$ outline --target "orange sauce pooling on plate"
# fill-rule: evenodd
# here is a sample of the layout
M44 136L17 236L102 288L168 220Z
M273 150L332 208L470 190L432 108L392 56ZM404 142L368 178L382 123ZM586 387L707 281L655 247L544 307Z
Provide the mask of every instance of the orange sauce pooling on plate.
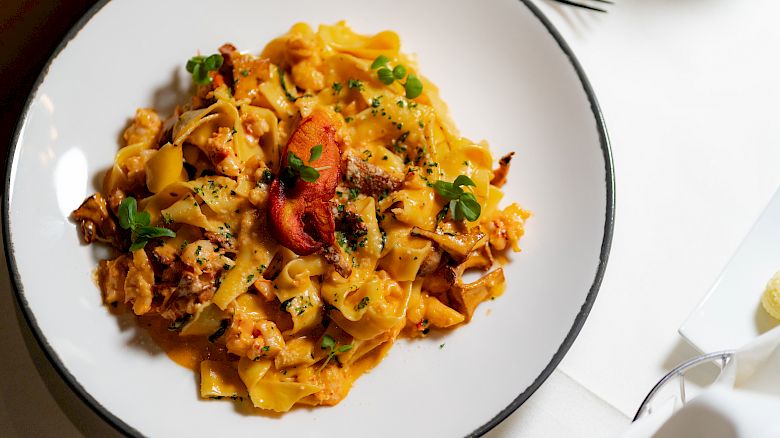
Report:
M170 322L158 317L140 317L141 322L146 326L151 337L166 353L169 358L181 366L198 371L200 362L204 360L229 361L228 354L224 345L209 342L205 337L180 336L178 332L167 330Z

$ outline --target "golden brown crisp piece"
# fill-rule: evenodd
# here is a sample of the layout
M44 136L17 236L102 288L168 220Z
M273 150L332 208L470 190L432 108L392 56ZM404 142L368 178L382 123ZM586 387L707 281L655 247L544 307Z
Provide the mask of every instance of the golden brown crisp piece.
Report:
M283 245L299 255L310 255L326 246L335 244L335 227L333 215L328 202L333 196L340 174L340 150L336 138L337 129L333 120L323 111L317 111L302 121L291 137L282 154L281 169L288 168L288 154L294 154L307 166L318 168L319 177L311 183L296 177L289 181L282 177L276 178L272 183L269 194L269 215L278 241ZM311 151L316 146L321 147L321 154L315 160L311 160Z
M490 182L490 184L500 188L506 183L507 178L510 167L510 164L514 154L514 152L510 152L499 160L499 166L493 172L493 176Z
M352 152L347 152L344 162L344 171L348 185L353 188L357 188L362 193L368 196L376 197L386 195L399 189L403 182L400 178L395 177L379 167L364 161Z
M98 281L103 297L105 303L113 305L124 300L125 296L124 287L126 277L128 273L130 261L130 255L124 254L112 260L100 260L97 272Z
M151 308L153 295L152 290L155 280L151 265L146 253L142 248L133 252L132 258L124 284L125 303L132 303L133 312L137 315L142 315L148 312Z
M71 215L73 219L79 223L83 239L87 243L91 243L95 241L99 241L108 243L117 248L121 249L122 243L116 224L109 212L106 200L100 193L95 193L84 201Z

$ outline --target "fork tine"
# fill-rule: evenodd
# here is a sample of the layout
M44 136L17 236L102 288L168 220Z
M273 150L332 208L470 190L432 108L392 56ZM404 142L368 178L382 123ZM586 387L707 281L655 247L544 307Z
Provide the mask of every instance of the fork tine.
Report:
M606 13L607 11L603 9L593 7L583 4L575 2L568 0L553 0L557 2L568 5L599 12Z

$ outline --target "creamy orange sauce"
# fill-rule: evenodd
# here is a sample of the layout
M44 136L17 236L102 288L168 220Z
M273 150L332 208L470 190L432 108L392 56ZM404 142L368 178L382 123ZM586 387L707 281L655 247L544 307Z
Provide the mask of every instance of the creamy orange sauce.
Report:
M203 337L180 336L178 332L167 330L170 322L158 317L140 317L139 319L147 329L152 338L166 353L169 358L181 366L198 371L200 362L204 360L227 361L229 356L224 345L212 343Z

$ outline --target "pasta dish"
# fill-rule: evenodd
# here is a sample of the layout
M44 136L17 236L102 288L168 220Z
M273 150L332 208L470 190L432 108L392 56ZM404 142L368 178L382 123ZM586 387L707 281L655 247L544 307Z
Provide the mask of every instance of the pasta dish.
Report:
M258 408L284 413L296 405L335 405L345 397L356 378L379 363L398 337L425 337L432 330L452 329L471 320L479 303L502 294L505 282L503 271L496 261L502 251L518 250L528 213L516 204L499 207L512 153L494 162L487 144L460 138L434 85L420 75L412 58L400 52L399 36L387 30L371 36L358 35L343 22L314 29L299 23L254 56L225 43L215 54L193 56L185 65L195 85L193 96L165 120L152 109L138 109L99 191L72 213L86 242L102 242L114 248L113 258L100 261L95 275L104 301L118 311L131 311L172 359L199 372L201 397L243 399ZM481 272L478 280L466 282L465 271Z

